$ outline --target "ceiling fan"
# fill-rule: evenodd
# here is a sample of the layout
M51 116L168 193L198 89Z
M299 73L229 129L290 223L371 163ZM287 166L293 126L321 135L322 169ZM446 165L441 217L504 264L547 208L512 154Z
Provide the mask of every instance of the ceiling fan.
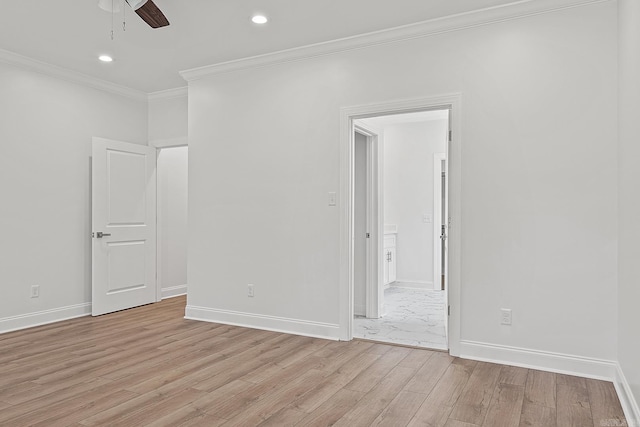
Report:
M168 26L169 22L163 13L152 0L125 0L126 2L136 13L141 18L152 28L158 28ZM100 8L109 12L119 12L119 4L112 0L99 0L98 4Z

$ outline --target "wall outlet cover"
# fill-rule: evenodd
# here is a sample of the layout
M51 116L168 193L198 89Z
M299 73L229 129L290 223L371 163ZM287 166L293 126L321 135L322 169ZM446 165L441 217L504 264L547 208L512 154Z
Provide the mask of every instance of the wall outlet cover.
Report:
M510 309L501 309L501 324L504 325L511 325L512 323L512 310Z

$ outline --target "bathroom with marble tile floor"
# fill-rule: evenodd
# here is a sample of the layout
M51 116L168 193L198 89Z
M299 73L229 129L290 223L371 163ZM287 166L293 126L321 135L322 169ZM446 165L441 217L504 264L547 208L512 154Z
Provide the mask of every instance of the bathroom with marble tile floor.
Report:
M434 349L447 350L444 313L445 298L444 291L412 288L391 285L384 292L385 315L379 319L368 319L364 317L356 316L354 320L353 337L383 342Z

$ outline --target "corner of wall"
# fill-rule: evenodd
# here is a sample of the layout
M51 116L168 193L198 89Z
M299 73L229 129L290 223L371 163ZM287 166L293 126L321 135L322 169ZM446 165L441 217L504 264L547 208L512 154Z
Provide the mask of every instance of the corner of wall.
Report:
M613 383L629 426L633 426L640 425L640 409L629 384L619 363L616 363L616 369L615 376Z

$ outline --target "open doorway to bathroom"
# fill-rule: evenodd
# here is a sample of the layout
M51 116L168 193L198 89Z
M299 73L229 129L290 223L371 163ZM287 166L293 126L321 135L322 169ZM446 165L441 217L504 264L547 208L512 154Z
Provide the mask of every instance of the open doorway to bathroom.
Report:
M354 200L353 204L354 232L354 302L353 337L403 345L447 350L447 257L448 207L447 155L450 132L450 109L439 109L364 118L354 120Z

